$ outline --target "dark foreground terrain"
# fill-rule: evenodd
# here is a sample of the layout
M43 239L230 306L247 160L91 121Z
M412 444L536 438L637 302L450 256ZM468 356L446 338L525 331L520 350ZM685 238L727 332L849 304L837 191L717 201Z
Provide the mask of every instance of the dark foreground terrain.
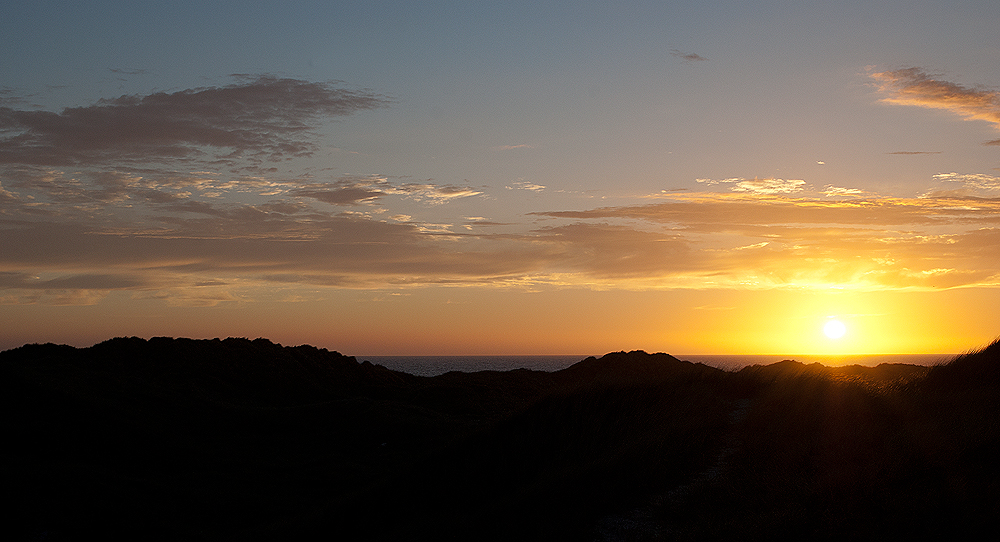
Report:
M993 530L1000 506L1000 342L934 369L907 365L831 368L788 361L731 373L647 352L613 353L552 373L523 370L416 377L308 346L283 347L263 339L198 340L118 338L84 349L53 345L30 345L0 353L3 508L0 539L73 540L84 538L144 540L451 540L669 540L806 538L811 539L917 539L970 536Z

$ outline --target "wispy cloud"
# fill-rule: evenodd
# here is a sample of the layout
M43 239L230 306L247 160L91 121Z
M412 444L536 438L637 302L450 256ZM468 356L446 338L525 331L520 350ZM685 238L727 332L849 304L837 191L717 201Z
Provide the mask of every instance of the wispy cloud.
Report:
M267 161L293 157L316 149L313 130L324 118L385 105L388 100L367 91L346 91L334 85L262 77L227 86L115 99L56 113L0 108L0 218L0 303L84 304L115 294L187 305L208 305L258 297L286 287L291 293L320 288L402 288L431 285L528 286L543 284L607 288L947 288L1000 283L1000 177L982 173L938 173L933 189L919 197L894 198L831 183L819 191L801 179L749 178L697 179L702 190L670 189L643 200L652 204L538 212L493 223L497 210L476 209L470 204L495 196L465 180L450 182L401 176L318 174L310 169L294 177ZM500 191L544 192L545 186L520 177Z
M332 84L262 76L230 85L102 100L88 106L66 108L60 112L19 110L0 106L0 163L54 166L142 163L153 161L214 158L223 159L277 160L285 157L307 155L316 149L309 132L320 118L346 115L361 110L378 108L389 104L389 98L367 91L343 89Z
M731 178L718 180L710 179L696 179L697 182L709 185L728 185L733 192L741 192L764 195L771 194L784 194L798 192L802 191L806 183L802 180L767 178L762 179L754 177L754 179L736 178Z
M782 194L716 193L676 193L667 201L644 205L533 213L525 223L505 225L506 234L442 222L420 222L409 215L391 214L383 221L369 213L321 211L295 196L257 204L187 200L147 205L145 213L124 212L118 208L84 212L71 202L45 216L33 215L23 202L5 206L0 270L6 302L90 303L115 290L149 298L174 298L190 304L227 302L264 287L400 288L430 284L503 285L550 284L610 288L946 288L1000 283L1000 198L925 195L920 198L892 198L867 195L838 200ZM938 182L993 190L998 180L987 175L942 176ZM530 219L540 215L560 222L537 226Z
M863 190L854 188L838 187L829 185L824 188L822 193L828 197L862 197L860 196L871 195Z
M603 260L627 261L614 247L635 246L635 236L656 239L654 224L670 227L658 236L683 249L681 257L655 264L656 271L644 274L647 288L658 280L674 287L784 287L801 288L828 287L872 289L897 288L946 288L1000 283L1000 268L989 253L1000 249L1000 201L923 198L917 199L877 198L837 201L781 196L762 197L733 194L696 194L671 202L637 206L599 208L587 211L546 212L541 215L602 225L602 246L583 245L595 259L593 273L599 275L608 269ZM609 222L622 219L648 224L641 234L626 222L612 230ZM650 243L647 247L656 260L659 245ZM638 262L646 262L638 252L632 257Z
M946 110L970 120L982 120L993 124L996 128L1000 129L1000 92L995 90L971 88L939 79L919 68L913 67L904 69L880 72L870 74L882 96L882 101L894 104Z
M671 49L670 54L681 59L687 63L694 62L707 61L708 59L701 56L695 53L689 52L684 52L677 49Z
M894 152L890 152L884 153L890 155L930 155L941 154L941 151L896 151Z
M145 75L149 73L149 70L144 69L114 68L108 68L113 73L124 75Z
M1000 177L987 174L962 174L952 172L936 174L932 177L941 184L930 191L923 197L957 197L961 198L974 197L995 198L1000 197Z
M497 151L505 151L509 150L520 149L533 148L533 146L528 144L517 144L515 145L505 145L492 147L492 150Z
M0 203L5 202L11 203L19 201L20 199L17 195L3 188L2 184L0 184Z
M444 203L456 199L479 195L483 193L471 187L451 185L439 185L429 182L416 182L394 183L382 176L372 176L362 177L353 176L341 178L332 183L314 183L290 190L288 195L312 198L325 203L336 205L357 205L363 203L371 203L388 195L399 195L408 199L436 204Z
M367 177L346 177L329 184L315 183L291 190L288 195L311 198L333 205L356 205L366 202L371 202L383 196L385 192L390 186L387 178L376 176Z
M522 181L517 181L505 187L506 189L511 190L525 190L538 192L544 190L546 186L533 183L533 182L520 180Z
M402 183L386 192L390 194L400 194L404 195L408 198L417 201L424 201L436 204L442 204L457 199L480 195L484 192L467 186L451 185L438 185L430 183Z

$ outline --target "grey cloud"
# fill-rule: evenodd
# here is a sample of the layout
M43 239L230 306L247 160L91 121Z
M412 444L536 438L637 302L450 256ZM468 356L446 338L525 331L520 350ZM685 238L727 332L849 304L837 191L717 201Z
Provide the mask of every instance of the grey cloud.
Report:
M428 200L434 203L443 203L455 199L473 196L482 194L482 192L466 186L446 185L437 185L429 183L404 183L395 188L391 189L388 193L398 193L407 194L409 198L419 201Z
M731 197L726 198L691 201L667 202L648 205L600 208L583 211L557 211L530 213L535 215L561 218L594 219L624 218L648 220L652 222L677 224L686 227L698 226L705 229L723 231L735 225L782 224L862 224L866 225L943 224L948 220L940 215L940 210L930 211L923 207L902 202L882 201L859 198L844 202L833 202L817 200L796 200L785 198L759 200L748 197Z
M158 209L165 211L179 212L201 214L212 216L225 216L225 211L216 207L209 203L200 201L190 200L162 206Z
M19 202L20 198L15 194L3 188L2 184L0 184L0 203L10 203Z
M202 149L213 149L219 157L241 157L262 160L309 154L316 148L310 138L310 130L319 118L346 115L357 111L382 107L390 102L386 97L367 91L340 88L331 83L320 83L265 76L231 85L101 100L90 106L67 108L60 112L19 110L0 106L0 132L5 135L0 141L0 163L61 166L153 161L204 157Z
M135 69L113 68L109 68L109 71L113 73L125 75L145 75L149 73L149 70L143 69Z
M42 279L25 273L5 272L0 272L0 288L11 288L41 290L77 290L81 289L92 290L102 290L133 289L148 286L143 280L129 275L97 274L82 274L56 277L49 279Z
M290 190L287 194L294 196L310 198L333 205L358 205L365 202L371 202L381 197L393 188L386 178L378 176L344 176L331 183L314 183Z
M5 87L0 87L0 105L17 105L21 106L30 104L28 98L32 96L20 92L13 88L4 86Z
M709 60L695 53L688 52L686 53L681 51L677 49L671 49L670 54L673 56L680 58L686 62L693 62L704 61Z
M290 215L302 213L310 210L311 209L308 205L298 202L282 201L273 201L257 205L255 207L267 213L276 213L286 215Z
M158 204L171 203L184 199L186 197L157 190L145 189L140 189L135 191L135 195L142 198L150 203Z
M327 190L321 190L299 189L291 191L289 195L312 198L322 202L334 205L357 205L364 202L368 202L377 199L383 195L382 191L359 187L346 187L344 188L334 188Z
M292 281L364 285L384 283L457 283L483 281L542 269L537 262L544 259L544 249L528 245L519 247L510 240L498 239L484 247L478 239L449 233L447 243L438 242L436 233L422 233L417 225L391 223L355 217L314 217L298 220L271 215L250 217L251 209L242 208L201 219L175 220L168 228L128 232L81 231L77 226L40 223L5 229L0 254L0 269L46 269L48 274L73 275L94 274L93 269L122 268L145 278L146 283L173 287L232 277L268 277L269 281L284 277ZM496 258L496 245L512 245L507 258ZM22 283L7 281L6 288L19 288ZM47 246L47 250L39 253L37 246ZM457 242L463 250L454 251Z
M17 192L9 191L12 197L18 197L22 202L31 201L36 205L51 204L54 209L66 214L73 206L104 205L98 212L108 215L115 214L113 204L131 206L135 212L143 208L137 204L144 203L158 213L171 209L170 205L181 211L204 211L211 205L205 202L195 203L190 198L198 195L211 199L228 191L249 192L264 196L279 194L302 183L295 181L270 180L242 177L225 179L208 172L196 172L188 174L147 169L124 168L120 171L83 171L70 174L50 168L26 166L10 166L0 170L0 180ZM304 204L297 202L286 202L285 210L291 210L291 206L303 208ZM19 211L28 212L23 205Z
M364 177L351 176L338 179L335 183L323 184L311 184L290 190L289 195L310 198L333 205L356 205L372 202L388 195L400 195L416 201L429 201L433 203L443 203L453 199L478 195L482 193L470 187L451 185L438 185L431 183L410 183L394 184L385 178L376 176Z

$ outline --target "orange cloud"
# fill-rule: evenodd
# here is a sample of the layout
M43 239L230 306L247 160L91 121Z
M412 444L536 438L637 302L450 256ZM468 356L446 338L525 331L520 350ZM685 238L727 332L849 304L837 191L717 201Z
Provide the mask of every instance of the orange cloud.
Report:
M455 234L450 224L376 219L363 214L323 212L295 200L236 205L189 200L166 204L146 203L158 212L140 221L127 214L112 212L90 218L71 201L38 218L25 206L17 220L6 222L0 255L0 287L7 302L68 302L125 290L147 298L172 298L188 304L209 304L274 287L399 288L445 284L508 287L575 285L602 289L723 288L844 288L875 290L907 288L936 289L1000 283L1000 201L980 198L868 198L843 201L781 196L755 197L742 194L678 194L673 201L645 205L537 213L561 223L539 227L529 223L502 225L512 233L495 233L490 222Z
M261 78L229 86L115 99L58 113L0 110L0 159L7 161L0 174L0 303L93 303L108 295L126 295L188 305L205 305L264 296L285 287L291 299L310 289L408 288L438 285L494 287L581 286L598 289L727 288L781 288L934 289L997 284L1000 271L1000 179L984 173L939 173L934 188L918 198L896 198L830 185L818 193L802 179L754 178L698 179L699 183L725 192L662 191L652 204L538 212L497 222L473 203L496 200L522 190L545 194L545 186L521 179L491 195L488 188L378 175L349 175L323 180L307 174L288 179L262 162L311 151L308 129L317 118L385 105L386 100L376 95L294 80ZM921 73L895 76L898 85L923 88ZM83 137L87 121L95 126L92 139Z
M697 182L709 185L728 185L733 192L742 192L760 195L793 193L802 191L806 183L802 180L768 178L760 179L755 177L754 179L736 178L732 178L719 180L707 179L696 179Z
M1000 92L989 90L978 90L946 81L938 80L919 68L912 67L904 69L873 73L869 75L876 83L878 90L885 96L882 101L895 104L947 110L971 120L982 120L992 123L1000 130Z

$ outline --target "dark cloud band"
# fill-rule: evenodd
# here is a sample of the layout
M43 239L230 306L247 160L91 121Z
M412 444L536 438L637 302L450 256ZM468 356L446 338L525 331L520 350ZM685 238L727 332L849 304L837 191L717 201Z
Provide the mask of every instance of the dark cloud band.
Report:
M344 89L333 84L263 76L227 86L201 88L139 96L130 95L99 101L92 105L65 109L61 112L20 110L0 106L0 163L53 166L114 164L184 159L239 157L255 160L267 160L310 154L315 148L309 132L321 118L340 116L388 105L390 99L369 91Z

